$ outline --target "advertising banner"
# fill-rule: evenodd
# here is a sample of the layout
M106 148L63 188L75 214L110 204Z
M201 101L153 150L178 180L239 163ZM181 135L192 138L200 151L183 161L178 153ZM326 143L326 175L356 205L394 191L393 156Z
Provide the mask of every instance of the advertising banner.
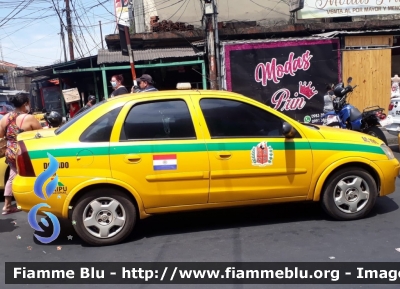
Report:
M297 12L297 19L304 19L327 18L336 17L364 16L369 15L387 15L400 13L400 1L396 0L304 0L304 7Z
M128 4L129 6L129 0L114 0L114 4L115 12L117 20L116 20L118 25L119 24L125 26L130 26L130 18Z
M326 86L330 84L336 84L341 81L339 39L321 40L307 40L230 44L224 44L225 72L226 90L239 93L268 105L277 110L301 122L322 123L321 119L324 103L323 96L327 93Z

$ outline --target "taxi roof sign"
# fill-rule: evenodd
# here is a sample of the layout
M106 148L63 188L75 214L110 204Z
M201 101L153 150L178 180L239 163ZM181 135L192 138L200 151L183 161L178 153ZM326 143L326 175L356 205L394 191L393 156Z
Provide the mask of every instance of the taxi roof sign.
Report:
M190 90L192 88L190 83L177 83L177 87L175 87L179 90Z

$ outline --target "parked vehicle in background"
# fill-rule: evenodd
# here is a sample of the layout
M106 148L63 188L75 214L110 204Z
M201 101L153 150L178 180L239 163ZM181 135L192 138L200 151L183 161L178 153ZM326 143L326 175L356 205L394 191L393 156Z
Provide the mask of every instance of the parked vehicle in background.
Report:
M386 126L385 127L388 133L389 133L396 136L400 133L400 97L395 97L397 98L392 98L388 108L388 113L392 118L393 123Z
M386 146L388 143L386 138L380 127L391 123L391 120L387 118L385 114L383 113L384 109L377 106L369 107L360 112L358 109L347 102L349 95L357 86L351 87L352 77L349 77L345 88L343 82L336 85L334 89L334 93L336 97L333 102L334 111L330 111L323 115L323 124L328 126L362 132L378 138L385 142Z

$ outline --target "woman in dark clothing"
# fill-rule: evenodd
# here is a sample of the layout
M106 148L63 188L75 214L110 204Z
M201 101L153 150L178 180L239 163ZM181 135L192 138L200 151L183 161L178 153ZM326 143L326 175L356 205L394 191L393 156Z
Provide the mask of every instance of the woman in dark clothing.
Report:
M119 95L128 94L128 91L124 85L122 84L124 79L122 75L113 75L111 79L111 83L114 90L111 94L110 97L114 97Z

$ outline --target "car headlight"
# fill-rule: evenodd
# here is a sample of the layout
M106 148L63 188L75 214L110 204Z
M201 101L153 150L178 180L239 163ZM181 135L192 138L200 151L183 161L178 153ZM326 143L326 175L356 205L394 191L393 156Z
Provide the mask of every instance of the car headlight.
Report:
M384 152L388 158L390 160L395 158L395 157L392 151L387 145L383 144L382 143L381 148Z

